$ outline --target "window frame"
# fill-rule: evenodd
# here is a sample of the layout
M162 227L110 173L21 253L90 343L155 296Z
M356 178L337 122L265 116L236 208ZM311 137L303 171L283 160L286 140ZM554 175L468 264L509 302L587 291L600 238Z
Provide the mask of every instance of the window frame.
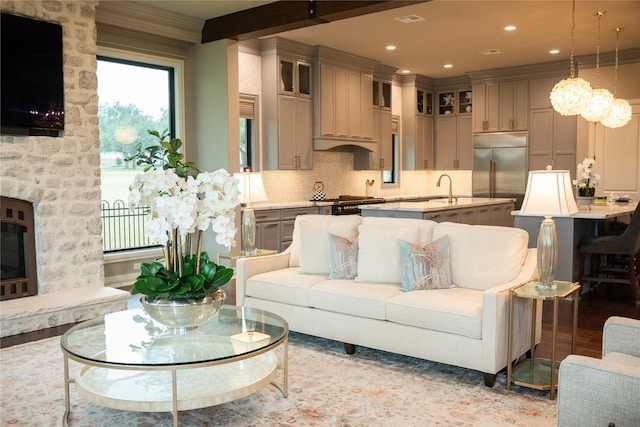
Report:
M148 64L154 66L173 68L173 92L170 96L170 101L173 100L173 117L169 119L173 127L171 136L183 139L183 134L185 127L185 86L184 81L185 71L185 64L184 60L164 56L154 55L116 48L102 46L98 46L96 57L96 68L98 58L103 57L115 60L115 62ZM105 270L105 285L116 287L123 282L133 283L138 274L140 262L148 262L163 255L163 248L159 246L124 249L103 253ZM126 263L132 267L134 273L110 275L109 270L113 264L115 270L121 270L118 264ZM188 148L185 143L182 147L185 157Z

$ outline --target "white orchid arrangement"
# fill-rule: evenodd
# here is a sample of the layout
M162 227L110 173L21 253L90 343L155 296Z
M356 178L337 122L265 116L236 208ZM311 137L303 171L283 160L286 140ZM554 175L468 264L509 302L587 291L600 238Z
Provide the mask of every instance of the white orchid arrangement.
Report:
M593 168L596 163L594 159L585 158L582 163L578 163L576 178L573 182L578 191L578 195L582 197L593 197L595 193L595 186L600 182L600 175L593 172Z
M168 140L168 131L161 134L151 130L147 132L159 139L159 144L144 149L138 144L136 153L126 159L145 166L143 173L137 175L130 187L129 204L131 210L137 206L149 207L152 217L145 225L145 232L150 241L164 246L164 262L142 263L141 273L134 284L134 291L149 296L161 298L176 296L187 298L203 297L228 282L234 273L232 269L216 265L202 249L203 233L210 228L216 233L215 242L231 248L236 231L235 224L236 209L239 205L238 180L223 168L213 172L201 172L190 162L182 162L183 154L179 152L182 142L179 138Z

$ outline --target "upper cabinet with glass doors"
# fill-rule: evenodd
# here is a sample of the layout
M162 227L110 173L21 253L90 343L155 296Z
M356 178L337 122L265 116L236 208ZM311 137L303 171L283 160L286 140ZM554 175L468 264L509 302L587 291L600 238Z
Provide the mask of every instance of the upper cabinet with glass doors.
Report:
M280 80L279 78L280 85L279 90L281 94L307 97L311 97L311 67L309 63L301 61L280 58Z

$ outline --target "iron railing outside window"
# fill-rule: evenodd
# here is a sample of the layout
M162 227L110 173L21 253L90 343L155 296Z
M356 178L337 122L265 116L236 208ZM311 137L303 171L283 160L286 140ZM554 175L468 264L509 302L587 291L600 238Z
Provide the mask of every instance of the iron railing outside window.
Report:
M137 207L132 210L129 209L128 204L121 200L116 200L112 204L108 201L103 200L101 203L101 209L103 244L103 248L104 252L155 246L151 244L145 234L145 227L146 223L151 217L151 213L149 207Z

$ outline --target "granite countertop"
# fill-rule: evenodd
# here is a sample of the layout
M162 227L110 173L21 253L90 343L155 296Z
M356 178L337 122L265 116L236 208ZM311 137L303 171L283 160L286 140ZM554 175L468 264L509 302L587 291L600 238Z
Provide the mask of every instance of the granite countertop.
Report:
M332 201L292 201L288 202L264 202L254 203L253 206L254 210L262 210L277 209L294 208L320 206L329 206L335 203ZM384 199L385 203L416 199L437 198L444 197L440 195L404 195L382 196L376 196Z
M488 198L466 197L460 197L450 205L447 198L439 198L427 201L419 202L394 202L381 204L361 205L359 209L366 210L419 211L423 212L482 206L500 204L516 201L512 198Z

